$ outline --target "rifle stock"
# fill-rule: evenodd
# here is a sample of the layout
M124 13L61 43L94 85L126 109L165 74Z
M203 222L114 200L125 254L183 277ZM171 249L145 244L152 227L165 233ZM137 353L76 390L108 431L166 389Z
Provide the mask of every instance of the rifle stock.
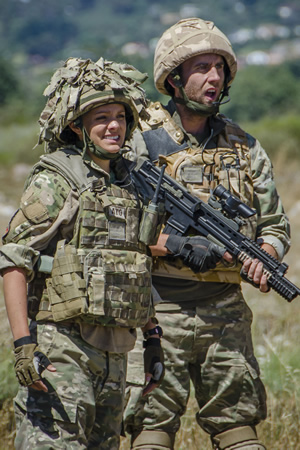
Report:
M242 263L248 258L257 259L263 263L264 271L268 280L268 285L289 302L300 294L300 289L288 280L284 275L288 269L288 265L279 261L261 248L259 244L243 234L239 230L242 222L239 214L235 213L232 218L225 216L223 212L189 193L183 186L167 175L149 161L145 161L140 168L132 171L137 186L143 196L150 200L156 192L155 201L158 201L157 195L159 191L159 200L163 201L168 217L165 224L164 233L169 234L187 235L193 231L202 235L222 246ZM231 197L241 205L241 209L246 211L244 218L256 213L236 198Z

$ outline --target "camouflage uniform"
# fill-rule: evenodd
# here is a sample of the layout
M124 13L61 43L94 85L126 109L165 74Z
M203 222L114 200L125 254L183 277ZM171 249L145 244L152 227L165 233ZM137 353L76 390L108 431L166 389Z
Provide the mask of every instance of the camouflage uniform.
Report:
M266 417L266 397L264 387L259 376L259 367L254 355L251 334L252 314L243 297L240 284L240 265L219 264L217 268L197 275L175 258L172 263L169 258L155 258L153 272L153 285L157 292L157 317L164 330L162 345L164 349L166 374L162 385L145 399L140 396L139 378L140 368L138 347L129 353L127 403L125 411L125 428L132 436L133 448L148 449L173 449L176 433L180 426L180 418L185 412L190 392L190 380L194 384L196 400L199 408L196 417L198 424L213 437L215 448L230 448L260 449L265 448L258 442L254 426ZM243 226L242 232L255 239L261 238L275 248L281 260L289 247L289 224L274 184L271 162L258 141L224 116L217 114L208 114L209 134L200 138L184 131L175 104L172 99L166 107L158 103L151 104L148 110L149 119L140 121L141 132L135 132L131 159L150 159L158 165L167 164L166 172L206 202L214 187L221 183L257 211L257 215ZM201 41L197 27L210 28L216 45L211 51L225 56L233 78L235 74L233 60L228 57L228 44L224 45L224 38L218 43L221 33L213 28L213 24L196 19L185 19L167 31L158 44L154 70L156 87L160 92L170 95L164 84L167 75L176 65L171 58L170 41L176 42L176 35L181 45L173 45L174 53L183 61L198 53L209 53L211 49L201 50L202 41L207 46L207 40ZM190 47L184 39L184 27L190 31Z
M150 271L152 262L145 244L139 241L139 225L142 206L130 176L130 163L119 156L110 163L111 171L110 175L99 167L79 144L63 145L62 133L66 124L56 133L53 125L53 98L47 104L41 118L42 127L41 140L49 142L50 155L43 155L29 175L19 208L11 220L0 251L0 270L17 267L25 271L28 283L28 314L31 320L30 331L33 340L56 368L56 372L45 371L43 380L48 388L48 392L38 391L28 387L21 387L15 399L17 433L15 442L16 448L85 448L118 449L121 430L126 373L127 352L133 348L136 338L135 327L144 326L152 314ZM113 78L115 94L107 88L111 65L101 67L85 61L70 59L65 67L68 83L75 72L76 83L72 95L65 97L65 102L71 99L76 106L77 68L83 78L99 71L99 77L89 84L84 105L90 108L108 101L115 103L121 100L123 104L130 105L136 122L137 113L123 91ZM62 72L55 81L62 82ZM69 121L75 119L73 110ZM125 79L130 80L128 70ZM100 77L103 71L105 81Z
M26 388L21 388L15 401L18 433L16 443L17 448L37 447L40 441L45 445L38 448L65 448L62 442L70 442L70 446L81 448L100 445L106 449L118 448L118 441L121 430L126 364L126 353L133 347L135 340L135 332L132 324L123 328L97 326L84 322L89 316L81 315L80 319L66 319L62 322L52 323L51 309L46 302L46 297L49 290L44 290L40 304L40 309L31 325L32 333L37 335L40 348L57 368L57 373L47 372L46 379L51 389L48 393L41 393L29 388L29 396ZM74 218L69 217L70 222L61 221L62 213L73 192L67 182L57 173L44 170L35 176L23 195L20 209L11 221L8 233L4 239L5 244L1 249L1 269L15 264L19 267L25 267L30 280L34 275L34 263L40 254L39 249L51 224L57 230L47 248L47 255L51 255L51 247L57 235L68 239L73 229L70 224ZM29 285L29 303L32 311L37 292L45 278L43 273L36 273L34 279ZM139 325L143 325L151 312L148 286L148 306ZM143 279L143 290L147 294L147 285L149 278L150 263ZM73 205L68 209L69 215L77 211L74 198ZM35 220L32 219L30 208L34 208ZM33 248L27 244L35 238ZM96 167L92 162L87 160L86 164ZM29 418L34 410L35 419ZM117 289L117 273L114 287ZM44 436L49 431L48 441ZM99 177L104 174L99 169ZM100 281L97 289L101 289Z
M62 324L51 323L32 325L32 331L36 331L39 341L39 346L49 357L58 370L54 373L48 372L45 378L49 393L42 392L29 388L21 387L14 402L17 433L14 448L21 449L35 448L42 449L91 448L118 449L123 409L124 382L126 371L126 353L102 351L82 339L78 323L71 322Z

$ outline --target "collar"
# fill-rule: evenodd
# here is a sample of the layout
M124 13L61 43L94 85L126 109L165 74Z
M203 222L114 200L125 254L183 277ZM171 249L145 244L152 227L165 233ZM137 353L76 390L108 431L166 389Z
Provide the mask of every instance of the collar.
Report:
M94 162L87 152L85 152L82 156L83 162L97 172L99 172L103 178L109 179L110 178L110 174L109 174L105 171L97 164Z
M211 115L213 116L208 117L208 122L209 126L208 128L209 132L204 134L194 135L186 132L183 127L180 116L177 110L175 102L171 99L165 107L171 116L175 124L181 128L184 132L184 135L180 143L184 141L188 141L192 144L197 146L207 139L208 139L211 134L211 138L212 139L223 131L226 126L226 123L221 114ZM211 133L211 129L213 132Z
M131 161L124 158L124 157L121 156L116 159L111 161L111 170L115 175L115 179L114 184L115 184L121 187L129 186L130 185L132 181L131 177L131 173L135 166L136 166L136 162Z

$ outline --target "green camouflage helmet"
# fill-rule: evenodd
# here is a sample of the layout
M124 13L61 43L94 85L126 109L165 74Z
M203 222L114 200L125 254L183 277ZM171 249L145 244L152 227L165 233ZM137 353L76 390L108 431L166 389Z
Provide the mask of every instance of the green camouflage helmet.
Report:
M199 18L190 18L181 20L164 32L157 44L154 59L154 80L157 90L163 94L170 95L165 86L166 79L172 71L185 61L194 56L206 53L214 53L223 56L228 66L230 74L226 84L230 84L236 75L237 67L237 61L230 42L226 36L210 21L206 21Z
M49 86L44 90L44 95L49 97L45 107L41 114L39 121L40 127L40 132L38 144L46 143L46 151L51 152L64 145L70 143L70 134L68 125L93 108L102 104L113 103L119 103L124 104L126 113L127 126L126 139L130 137L138 123L139 117L146 107L146 100L145 91L139 86L148 76L140 72L131 65L112 62L100 58L96 63L89 59L69 58L62 67L57 70L52 77Z

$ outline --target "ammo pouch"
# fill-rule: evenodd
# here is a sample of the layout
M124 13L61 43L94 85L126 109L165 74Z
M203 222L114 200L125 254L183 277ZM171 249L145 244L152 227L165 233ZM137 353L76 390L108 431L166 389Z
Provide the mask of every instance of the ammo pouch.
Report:
M67 320L71 318L80 317L83 321L105 325L114 326L134 327L143 326L147 321L151 305L150 297L151 293L151 284L150 273L152 261L150 257L137 251L110 249L80 249L77 254L76 247L59 241L54 259L51 278L47 279L47 289L50 306L54 321Z

